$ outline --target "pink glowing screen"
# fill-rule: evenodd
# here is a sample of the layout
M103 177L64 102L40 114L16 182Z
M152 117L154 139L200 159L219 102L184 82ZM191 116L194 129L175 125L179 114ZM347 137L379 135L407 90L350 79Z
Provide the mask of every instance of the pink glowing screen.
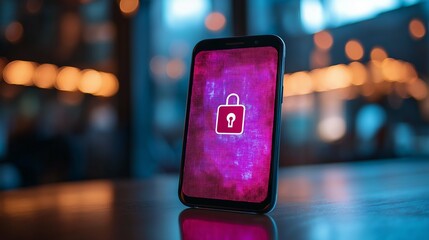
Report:
M236 223L220 222L207 220L193 219L188 219L183 222L182 227L183 240L204 239L223 239L246 240L267 240L271 238L269 232L264 227L255 224L251 225Z
M237 49L202 51L196 55L193 76L193 83L190 103L188 128L182 189L185 195L192 197L259 203L265 200L268 193L272 144L277 69L278 53L274 47L254 47ZM235 111L238 115L244 113L243 120L237 115L235 124L243 124L242 133L230 134L219 134L216 125L221 121L227 121L223 117L217 121L218 107L226 104L226 99L232 92L239 96L239 104L244 106L244 110ZM228 105L235 105L237 101L236 96L230 96ZM229 131L227 128L220 131ZM237 131L241 131L241 126Z

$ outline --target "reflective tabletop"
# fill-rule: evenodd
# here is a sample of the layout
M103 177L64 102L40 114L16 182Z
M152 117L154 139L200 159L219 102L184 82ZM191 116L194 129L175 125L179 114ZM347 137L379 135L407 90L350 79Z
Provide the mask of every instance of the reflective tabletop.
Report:
M429 160L398 159L364 162L314 165L284 168L279 171L279 190L277 207L267 215L250 214L185 208L179 201L177 195L178 175L161 175L150 179L115 181L104 180L55 184L4 192L0 192L0 239L249 239L429 239Z

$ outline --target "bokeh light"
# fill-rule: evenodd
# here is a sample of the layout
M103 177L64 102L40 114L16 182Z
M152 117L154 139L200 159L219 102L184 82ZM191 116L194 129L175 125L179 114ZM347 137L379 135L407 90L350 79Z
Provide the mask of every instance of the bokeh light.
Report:
M346 131L346 124L344 119L338 116L331 116L323 119L319 122L318 127L318 133L321 139L327 142L332 142L338 140L344 136Z
M34 85L35 85L40 88L50 88L54 86L56 79L58 71L58 67L52 64L43 64L36 68L33 78Z
M150 61L150 67L151 71L154 76L159 77L163 76L165 73L166 66L168 61L165 57L161 56L154 56Z
M222 13L218 12L212 12L206 17L205 21L205 25L207 29L214 32L219 31L224 28L224 27L226 23L226 19L224 15Z
M380 62L387 58L388 56L386 52L383 48L379 47L375 47L371 50L370 55L371 60L377 61L381 61Z
M325 50L327 50L331 48L333 44L333 38L331 34L327 31L322 31L315 34L314 35L313 40L316 47Z
M120 11L125 15L132 15L136 13L138 9L139 5L139 0L120 0L119 5Z
M168 77L172 79L177 79L181 78L184 74L185 70L185 66L184 62L180 59L173 59L169 61L168 62L166 66L166 72Z
M102 79L101 75L98 71L90 69L87 69L82 71L82 76L78 86L79 90L84 93L94 94L100 91L102 87Z
M64 67L62 68L61 68L58 74L56 82L56 88L63 91L76 91L78 88L78 84L81 77L81 75L80 70L74 67Z
M367 80L367 72L366 68L362 63L358 62L351 62L348 67L352 75L352 84L357 86L360 85L364 84Z
M409 24L409 30L410 34L413 39L420 39L424 37L426 33L426 29L423 22L419 19L412 19Z
M22 37L23 35L24 30L22 24L18 22L12 22L6 27L5 32L5 37L9 42L14 43L18 42Z
M307 94L312 92L313 90L313 83L311 77L307 72L301 71L302 72L297 72L290 75L287 75L284 79L284 92L285 90L284 96L299 95Z
M383 60L381 67L381 71L384 78L389 81L403 81L405 77L405 69L402 63L397 60L391 58L387 58Z
M339 64L341 65L336 65L328 67L326 71L326 75L324 76L324 80L320 83L326 85L322 88L329 90L344 88L350 86L352 81L352 76L350 70L343 64Z
M422 100L426 98L428 94L428 88L425 82L419 79L418 79L407 85L407 90L410 95L417 100Z
M26 85L28 86L32 84L32 77L34 72L35 66L35 64L31 62L25 61L16 60L11 62L7 65L6 66L3 71L3 77L6 82L10 84L21 85Z
M102 85L99 91L94 94L98 96L108 97L112 96L116 94L119 88L119 85L118 80L115 75L114 75L110 73L100 72L100 73L102 80Z
M362 59L363 55L364 55L364 51L363 47L359 41L355 40L351 40L347 42L345 46L345 52L347 57L351 60L356 61Z

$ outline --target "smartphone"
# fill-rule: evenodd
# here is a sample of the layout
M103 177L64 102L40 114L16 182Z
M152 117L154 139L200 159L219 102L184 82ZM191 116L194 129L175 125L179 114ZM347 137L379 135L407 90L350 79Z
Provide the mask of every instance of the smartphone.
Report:
M187 105L179 186L179 197L183 204L194 207L265 213L273 209L277 196L277 180L281 108L283 96L283 87L282 82L285 51L285 45L280 37L271 35L202 40L193 49Z
M200 239L228 239L265 240L278 239L277 227L274 220L269 215L250 214L220 211L216 211L197 209L187 209L182 211L179 217L179 223L180 227L181 239L185 240Z

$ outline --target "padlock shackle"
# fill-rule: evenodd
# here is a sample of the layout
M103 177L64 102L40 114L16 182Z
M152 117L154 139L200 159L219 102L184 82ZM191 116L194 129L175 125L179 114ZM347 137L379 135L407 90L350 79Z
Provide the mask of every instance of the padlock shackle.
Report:
M237 105L239 105L239 97L236 93L232 93L228 95L226 99L226 105L229 105L229 99L231 96L235 96L237 100L236 106Z

